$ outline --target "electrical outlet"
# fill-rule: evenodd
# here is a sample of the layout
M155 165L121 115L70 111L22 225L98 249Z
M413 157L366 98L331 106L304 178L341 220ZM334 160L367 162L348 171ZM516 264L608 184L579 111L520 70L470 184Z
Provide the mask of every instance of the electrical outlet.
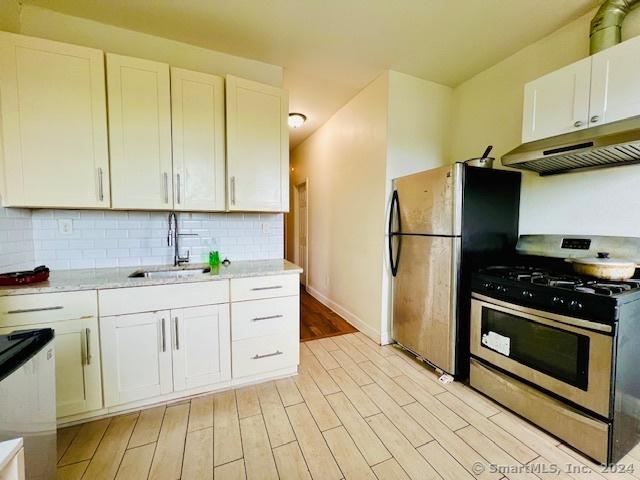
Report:
M58 229L59 233L64 235L68 235L73 233L73 220L71 219L58 219Z

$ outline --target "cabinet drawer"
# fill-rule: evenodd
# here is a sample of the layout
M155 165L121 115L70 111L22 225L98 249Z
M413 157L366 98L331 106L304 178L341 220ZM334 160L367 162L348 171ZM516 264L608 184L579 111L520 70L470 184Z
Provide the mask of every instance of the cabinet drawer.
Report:
M164 310L222 303L227 303L229 299L229 291L228 280L166 285L161 285L100 290L98 295L100 316L105 316Z
M268 298L290 296L299 294L299 274L289 274L287 275L280 275L240 278L231 280L231 302L239 301L263 299Z
M95 290L83 291L4 296L0 297L0 326L16 326L63 320L97 316L97 299Z
M281 332L299 332L299 296L286 297L252 301L231 303L232 319L232 340L238 340L271 335Z
M299 342L298 335L292 331L285 334L279 334L263 337L246 339L232 342L232 374L233 378L245 377L269 372L280 369L296 366L299 362Z

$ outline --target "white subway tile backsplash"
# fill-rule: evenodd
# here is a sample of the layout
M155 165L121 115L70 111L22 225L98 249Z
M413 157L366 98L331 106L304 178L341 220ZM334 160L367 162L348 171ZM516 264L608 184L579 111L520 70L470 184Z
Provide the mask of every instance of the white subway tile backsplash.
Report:
M31 214L28 209L24 209L4 208L0 207L0 272L5 272L33 268L34 258L34 246L33 227Z

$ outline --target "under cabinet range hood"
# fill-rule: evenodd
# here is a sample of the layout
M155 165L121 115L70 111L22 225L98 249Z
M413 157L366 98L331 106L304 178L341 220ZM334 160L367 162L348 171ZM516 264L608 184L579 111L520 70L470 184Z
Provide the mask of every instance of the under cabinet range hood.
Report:
M640 115L625 120L593 127L556 136L523 144L502 157L502 164L509 167L534 171L542 176L609 167L640 163Z

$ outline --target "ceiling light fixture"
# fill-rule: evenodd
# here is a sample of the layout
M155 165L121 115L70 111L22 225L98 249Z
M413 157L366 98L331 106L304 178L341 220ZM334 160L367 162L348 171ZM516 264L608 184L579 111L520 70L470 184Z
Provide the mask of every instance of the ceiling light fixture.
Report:
M288 125L293 128L298 128L302 126L305 122L307 118L306 115L299 113L290 113L288 119Z

